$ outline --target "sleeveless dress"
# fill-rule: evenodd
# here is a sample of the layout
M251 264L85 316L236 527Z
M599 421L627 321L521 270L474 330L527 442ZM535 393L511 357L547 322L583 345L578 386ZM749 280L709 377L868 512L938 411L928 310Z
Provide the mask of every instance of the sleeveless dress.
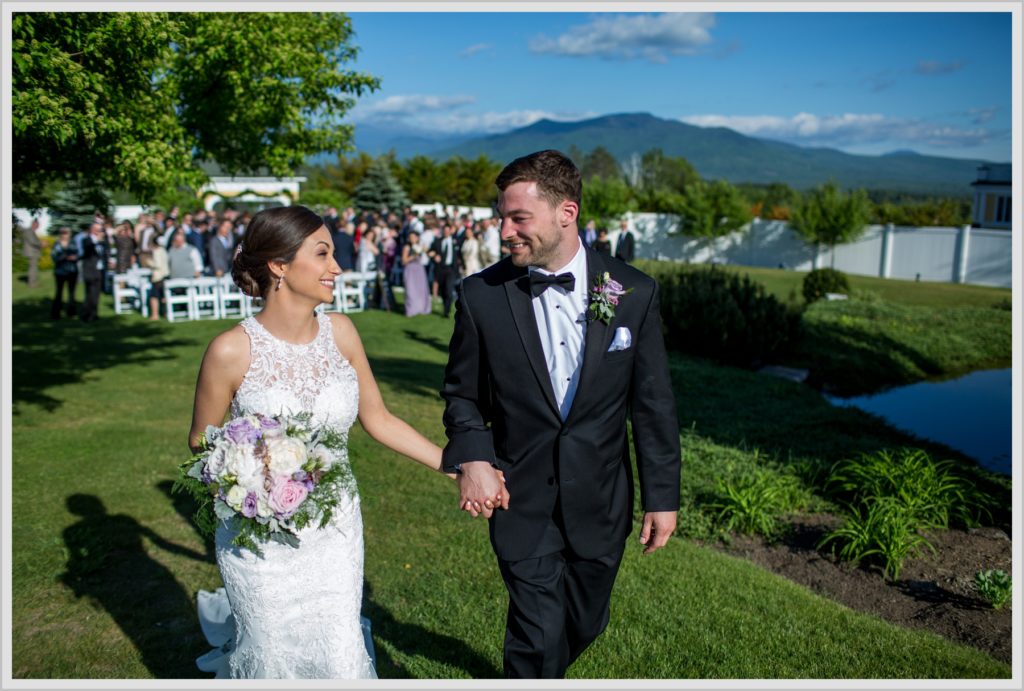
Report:
M327 527L308 526L299 533L300 544L297 548L271 541L261 544L262 556L231 544L234 533L222 522L215 537L216 557L225 587L198 593L198 614L204 635L215 649L197 659L198 668L222 678L321 678L344 679L377 678L368 621L360 617L363 580L363 538L359 496L354 494L344 496ZM311 412L314 425L329 425L346 434L358 415L358 388L356 372L336 348L328 315L318 312L318 334L311 343L295 345L273 337L253 316L241 321L251 343L251 364L231 404L231 417L252 413L273 414ZM348 463L346 451L334 461Z

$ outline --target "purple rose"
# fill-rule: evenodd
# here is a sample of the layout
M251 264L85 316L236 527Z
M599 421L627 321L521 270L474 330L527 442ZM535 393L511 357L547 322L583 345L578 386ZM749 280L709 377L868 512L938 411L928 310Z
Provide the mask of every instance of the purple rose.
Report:
M261 434L260 429L256 427L246 418L240 418L230 421L226 427L225 433L228 439L237 444L250 444L254 443L260 438Z
M609 295L608 299L609 303L615 306L619 305L619 297L613 294L614 295Z
M280 422L274 419L266 417L262 417L260 420L260 424L264 438L270 438L283 436L284 432L284 428Z
M622 292L623 288L622 284L618 282L613 279L609 279L606 284L609 289L617 293Z
M257 497L255 492L249 491L242 503L241 512L246 518L253 518L257 513Z

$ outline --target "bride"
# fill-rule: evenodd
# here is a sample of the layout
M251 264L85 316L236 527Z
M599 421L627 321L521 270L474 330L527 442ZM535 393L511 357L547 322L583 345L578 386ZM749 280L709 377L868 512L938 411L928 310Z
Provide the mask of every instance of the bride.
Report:
M221 426L229 409L231 416L311 412L313 423L347 433L357 417L372 439L430 468L440 470L441 449L386 409L357 332L346 315L316 312L317 305L333 302L335 281L341 271L334 259L332 237L317 214L300 205L263 210L254 216L233 258L232 277L245 294L264 299L263 310L213 339L204 356L198 377L189 443L195 453L207 425ZM271 541L261 545L262 555L231 544L235 533L222 521L215 536L216 556L224 586L213 593L200 591L198 598L199 619L206 637L215 649L196 660L200 668L221 678L376 678L368 621L360 618L363 577L363 539L359 497L356 493L342 497L329 525L322 529L310 525L301 531L299 548ZM490 501L508 507L506 490ZM334 461L348 463L346 452ZM479 511L479 505L461 508Z

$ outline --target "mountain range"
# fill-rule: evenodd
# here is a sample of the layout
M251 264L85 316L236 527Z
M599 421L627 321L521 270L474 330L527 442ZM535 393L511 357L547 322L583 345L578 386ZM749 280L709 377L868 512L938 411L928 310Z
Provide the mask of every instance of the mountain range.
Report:
M356 148L376 155L391 150L401 159L423 154L440 161L456 155L471 159L483 155L503 163L536 150L551 148L567 151L573 145L585 153L601 145L621 162L658 147L667 155L685 157L704 179L723 179L733 183L785 183L796 189L806 189L833 180L843 187L942 196L968 197L979 167L990 161L932 156L904 150L881 155L858 155L822 147L804 147L779 141L748 136L724 127L701 127L640 112L608 115L575 122L544 120L500 134L451 136L411 129L395 130L363 124L355 127Z

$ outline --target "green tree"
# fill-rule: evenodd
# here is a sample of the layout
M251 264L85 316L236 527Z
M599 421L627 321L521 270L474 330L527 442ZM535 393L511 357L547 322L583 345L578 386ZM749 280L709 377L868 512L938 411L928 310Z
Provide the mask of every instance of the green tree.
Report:
M611 227L627 211L631 208L631 192L629 187L621 177L607 178L595 177L586 181L583 186L579 224L584 226L589 220L594 220L598 227Z
M729 234L740 229L750 221L751 216L747 202L734 186L723 180L709 181L697 180L687 184L681 197L681 205L674 211L680 218L675 232L702 239L709 246L715 239Z
M290 175L309 155L321 151L342 151L350 146L352 126L338 124L358 96L379 86L377 78L342 68L356 56L349 18L339 13L160 13L32 12L12 16L12 59L13 189L15 203L31 206L46 204L54 183L88 177L91 183L111 190L127 190L146 203L168 188L197 187L207 179L198 163L213 160L229 173L265 170L274 175Z
M595 177L607 179L620 178L622 174L621 167L613 155L600 144L585 155L580 169L582 178L585 182Z
M831 181L804 194L793 210L791 216L791 226L809 243L829 246L831 254L831 267L835 265L835 245L854 241L863 233L871 211L870 203L864 190L855 190L844 194L835 183Z
M641 156L635 154L629 165L629 178L634 190L638 208L646 211L660 213L675 213L682 203L681 196L687 185L700 180L699 174L685 158L665 156L661 149L650 149Z
M385 208L394 211L399 211L410 203L408 197L393 173L391 167L392 159L386 156L376 159L372 164L363 180L354 189L354 203L359 210L378 212Z

